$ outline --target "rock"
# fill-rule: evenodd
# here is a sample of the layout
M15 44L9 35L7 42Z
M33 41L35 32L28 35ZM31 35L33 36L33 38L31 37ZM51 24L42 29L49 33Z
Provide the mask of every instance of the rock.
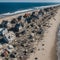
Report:
M27 51L23 51L24 55L28 54L27 53Z
M44 44L41 45L44 46Z
M9 50L10 49L11 49L15 48L11 45L8 45Z
M15 58L16 57L15 54L11 53L10 56L11 58Z
M11 49L7 49L7 50L10 54L13 50Z
M37 56L36 58L35 56L35 60L38 60Z
M41 27L37 32L37 34L43 34L44 32L44 31Z
M33 49L29 52L33 53L35 51Z
M29 35L28 39L32 39L33 38L32 35Z

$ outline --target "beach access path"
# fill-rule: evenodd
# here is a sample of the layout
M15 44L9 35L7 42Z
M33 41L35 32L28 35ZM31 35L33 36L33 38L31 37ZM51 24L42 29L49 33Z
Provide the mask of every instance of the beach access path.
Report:
M31 54L29 59L27 60L57 60L56 49L56 40L57 42L56 38L56 34L58 26L60 22L60 9L58 9L56 16L51 18L50 21L51 27L46 30L48 31L45 32L43 40L40 41L35 52L36 53L33 53ZM41 45L44 44L44 46Z

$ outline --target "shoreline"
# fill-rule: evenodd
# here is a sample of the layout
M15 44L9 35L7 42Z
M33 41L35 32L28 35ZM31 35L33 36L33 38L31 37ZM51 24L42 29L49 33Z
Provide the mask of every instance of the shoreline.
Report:
M12 16L25 13L30 12L31 12L42 9L47 8L59 6L60 4L56 4L54 5L50 5L46 6L34 7L33 9L29 8L31 9L20 10L22 11L16 11L12 13L7 12L7 13L0 14L0 18L9 17L7 16Z

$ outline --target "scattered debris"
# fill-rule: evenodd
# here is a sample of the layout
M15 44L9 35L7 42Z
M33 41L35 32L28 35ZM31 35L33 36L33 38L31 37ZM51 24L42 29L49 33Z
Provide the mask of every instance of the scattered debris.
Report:
M17 20L18 19L19 22L22 18L22 16L18 16Z
M14 17L11 21L11 24L16 24L17 22L17 21Z
M34 46L34 43L38 41L39 39L39 41L44 37L41 35L44 35L46 25L47 26L49 27L48 21L49 22L48 20L51 19L52 16L55 16L56 10L57 12L56 7L52 8L54 7L50 8L52 7L49 8L41 9L38 11L34 11L31 13L25 13L24 16L19 16L16 18L14 18L10 21L5 21L4 19L0 25L0 57L4 58L2 59L5 60L26 60L32 52L33 54L35 50ZM35 56L35 60L38 60L37 56L36 58ZM36 22L41 22L39 24ZM42 18L42 19L39 18L43 17ZM41 45L44 46L44 44ZM44 50L44 48L41 49ZM39 48L38 50L40 50Z
M44 44L41 45L44 46Z
M9 33L5 34L4 38L3 36L3 41L8 42L13 42L11 41L15 40L16 37L15 36L14 32L10 31Z
M8 30L5 28L0 28L0 37L2 34L2 36L8 33Z
M7 28L7 25L8 21L3 20L1 24L2 27Z
M36 58L35 56L35 60L38 60L37 56Z

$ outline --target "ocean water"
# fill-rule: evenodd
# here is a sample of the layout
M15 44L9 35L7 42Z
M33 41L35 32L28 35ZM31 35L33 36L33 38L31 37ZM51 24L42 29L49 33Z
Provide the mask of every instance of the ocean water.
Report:
M19 2L15 3L10 3L12 2L8 3L0 3L0 15L3 14L7 13L7 14L11 13L22 10L29 9L36 7L45 6L57 4L58 3L17 3Z

